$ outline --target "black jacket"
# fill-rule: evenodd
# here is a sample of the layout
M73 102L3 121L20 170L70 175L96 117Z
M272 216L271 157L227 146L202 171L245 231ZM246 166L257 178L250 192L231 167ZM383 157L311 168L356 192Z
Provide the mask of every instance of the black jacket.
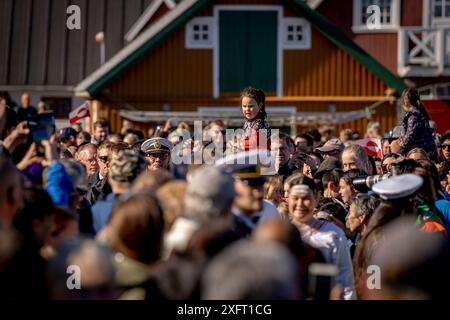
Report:
M90 176L88 180L88 190L85 197L88 202L92 205L98 200L100 200L105 199L108 194L112 192L110 185L109 185L107 177L105 177L102 179L99 178L99 172L96 172L96 173Z

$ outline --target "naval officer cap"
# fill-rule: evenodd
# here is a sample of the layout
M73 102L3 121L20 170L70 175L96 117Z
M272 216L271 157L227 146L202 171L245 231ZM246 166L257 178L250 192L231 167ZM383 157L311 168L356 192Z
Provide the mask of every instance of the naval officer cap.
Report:
M259 185L264 183L267 181L266 177L275 174L270 154L267 150L253 150L249 151L245 151L230 155L224 158L218 160L215 164L215 166L232 174L250 185Z
M414 174L403 174L401 175L392 177L388 179L379 182L375 184L372 188L373 192L379 195L380 198L384 200L394 200L399 199L406 198L412 195L421 187L423 183L423 179L419 176Z
M147 140L142 144L141 149L142 152L147 155L170 153L173 147L173 144L167 139L159 137L155 137Z

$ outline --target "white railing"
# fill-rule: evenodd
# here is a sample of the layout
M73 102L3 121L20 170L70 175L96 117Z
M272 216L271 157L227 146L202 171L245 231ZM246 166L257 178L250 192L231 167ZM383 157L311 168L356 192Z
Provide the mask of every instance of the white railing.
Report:
M399 29L398 38L398 72L400 76L407 76L426 77L433 76L450 75L450 51L450 28L433 28L407 27Z

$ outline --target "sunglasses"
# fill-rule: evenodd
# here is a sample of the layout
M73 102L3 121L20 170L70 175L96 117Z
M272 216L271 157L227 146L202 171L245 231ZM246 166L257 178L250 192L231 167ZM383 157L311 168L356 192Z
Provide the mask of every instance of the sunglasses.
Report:
M108 162L108 156L98 156L98 159L102 161L104 163Z
M450 148L450 144L442 144L441 147L443 149L449 149Z

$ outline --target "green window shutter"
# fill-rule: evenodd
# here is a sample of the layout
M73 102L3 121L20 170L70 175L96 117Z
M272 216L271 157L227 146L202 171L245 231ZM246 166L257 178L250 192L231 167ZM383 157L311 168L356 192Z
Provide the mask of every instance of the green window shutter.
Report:
M245 87L250 85L256 87L261 88L267 93L271 92L275 94L277 85L277 11L221 11L219 15L219 83L220 93L231 92L239 92Z

